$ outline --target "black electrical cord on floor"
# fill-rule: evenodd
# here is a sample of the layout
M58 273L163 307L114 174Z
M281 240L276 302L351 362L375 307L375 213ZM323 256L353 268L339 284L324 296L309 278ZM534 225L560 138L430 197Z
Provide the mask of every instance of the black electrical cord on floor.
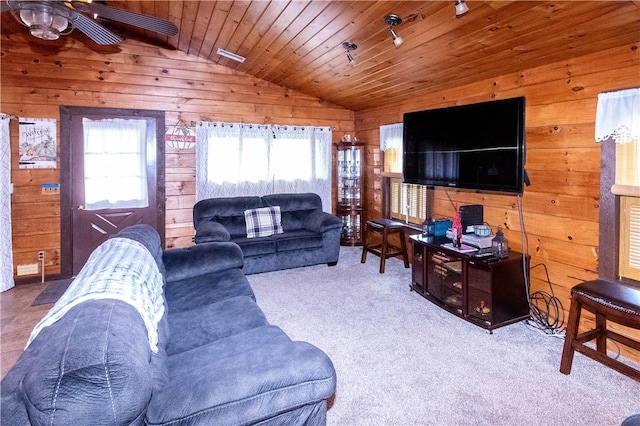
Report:
M546 277L551 293L540 291L530 293L529 273L525 273L528 264L527 259L528 240L526 235L522 206L521 195L517 194L516 198L517 202L517 208L520 221L520 227L523 251L522 258L525 284L531 319L524 320L524 323L550 336L564 336L564 310L560 301L554 294L547 268L545 264L540 263L529 268L529 271L537 267L543 267L545 271Z
M564 310L561 302L554 294L546 265L542 263L530 267L530 271L537 267L543 267L545 272L547 281L550 289L550 293L543 291L536 291L530 295L530 313L533 320L528 323L546 334L553 335L564 335Z

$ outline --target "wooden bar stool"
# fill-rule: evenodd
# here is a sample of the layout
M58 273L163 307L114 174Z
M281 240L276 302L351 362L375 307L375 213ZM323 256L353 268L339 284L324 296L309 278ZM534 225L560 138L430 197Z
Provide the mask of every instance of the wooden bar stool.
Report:
M365 263L366 259L367 253L370 252L380 257L380 274L384 273L385 269L385 262L387 258L399 255L402 255L405 268L409 268L409 263L405 237L404 227L402 223L387 219L382 218L368 221L365 224L363 235L363 250L361 259L361 263ZM400 247L389 244L388 237L393 234L398 234L400 241ZM379 243L378 238L372 239L375 236L379 237Z
M573 287L571 291L571 306L560 368L560 372L564 374L570 374L575 350L615 370L636 380L640 381L640 370L632 367L607 355L607 339L617 342L634 349L640 350L640 342L629 338L607 329L607 320L612 322L635 329L640 329L640 288L622 283L597 279L582 283ZM581 312L583 308L595 314L596 323L594 329L578 334ZM596 349L586 346L585 343L595 339L596 343Z

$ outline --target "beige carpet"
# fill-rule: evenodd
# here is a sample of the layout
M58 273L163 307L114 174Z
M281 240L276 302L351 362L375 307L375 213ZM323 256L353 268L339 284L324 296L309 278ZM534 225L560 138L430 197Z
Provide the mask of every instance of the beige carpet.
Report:
M337 372L337 393L327 415L329 425L618 425L629 415L640 412L640 384L581 355L576 353L572 375L566 376L558 372L563 342L561 338L544 336L521 322L495 330L493 335L442 310L409 289L410 273L398 259L389 259L385 275L378 274L378 258L370 255L366 264L360 264L360 248L343 247L337 267L322 265L248 276L260 305L270 322L283 328L293 339L307 341L324 350L331 357Z

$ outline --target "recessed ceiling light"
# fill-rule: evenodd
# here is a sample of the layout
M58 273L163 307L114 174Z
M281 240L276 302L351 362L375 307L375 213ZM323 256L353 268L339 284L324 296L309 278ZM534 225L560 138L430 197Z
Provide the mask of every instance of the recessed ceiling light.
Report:
M221 48L217 48L217 54L241 63L245 61L245 58L241 56L225 50Z

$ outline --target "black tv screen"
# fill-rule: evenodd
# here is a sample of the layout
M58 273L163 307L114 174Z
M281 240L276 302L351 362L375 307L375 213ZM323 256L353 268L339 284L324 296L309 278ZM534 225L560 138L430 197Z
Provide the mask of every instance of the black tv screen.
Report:
M407 183L485 191L514 193L521 194L523 190L525 154L525 97L509 99L459 106L405 113L403 121L403 180Z

